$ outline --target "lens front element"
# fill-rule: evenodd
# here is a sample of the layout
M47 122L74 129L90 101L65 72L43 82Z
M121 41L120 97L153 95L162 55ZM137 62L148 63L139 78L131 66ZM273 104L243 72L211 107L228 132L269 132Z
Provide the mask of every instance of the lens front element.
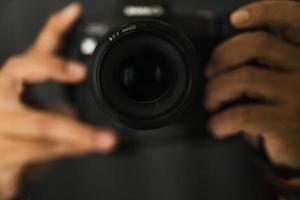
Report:
M144 45L136 55L132 55L125 60L121 61L121 68L119 80L122 87L127 96L138 102L150 102L158 100L162 96L167 92L170 87L172 74L172 68L171 64L168 60L164 54L156 49Z
M192 46L185 37L167 24L163 22L151 20L142 20L133 24L129 24L109 34L103 44L98 47L95 54L95 59L91 68L90 73L91 80L90 85L95 99L111 118L119 123L132 128L141 129L152 129L166 125L176 118L182 111L191 96L191 90L195 77L194 68L197 67L197 57ZM125 27L135 27L135 29L129 29Z

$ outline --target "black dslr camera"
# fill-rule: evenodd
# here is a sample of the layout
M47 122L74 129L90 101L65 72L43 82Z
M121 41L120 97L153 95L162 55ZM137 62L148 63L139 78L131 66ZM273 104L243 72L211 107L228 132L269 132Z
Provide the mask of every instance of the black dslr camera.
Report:
M82 85L71 88L72 100L80 112L83 119L98 125L110 125L126 129L138 131L152 130L170 126L191 131L201 131L205 130L207 115L202 105L205 81L204 74L204 67L210 56L212 49L221 41L233 34L233 30L229 25L227 13L218 14L212 10L199 8L199 12L191 13L174 14L172 5L176 2L157 0L144 1L124 0L118 3L115 9L116 13L111 13L114 19L111 23L115 28L111 29L107 24L94 22L90 19L94 16L84 16L67 38L66 54L88 64L88 79Z

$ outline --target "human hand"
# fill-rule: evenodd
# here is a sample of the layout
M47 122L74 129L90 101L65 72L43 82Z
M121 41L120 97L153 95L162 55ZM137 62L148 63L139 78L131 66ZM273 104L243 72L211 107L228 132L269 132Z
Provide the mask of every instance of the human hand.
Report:
M105 153L111 151L116 144L117 139L112 130L106 129L99 130L96 128L87 125L62 115L36 110L23 104L20 97L23 91L24 84L29 83L39 83L50 79L70 83L78 83L84 79L86 73L84 67L75 61L68 60L55 54L63 35L73 24L79 17L81 13L81 5L74 3L64 9L52 15L34 43L27 51L20 55L9 58L0 71L0 180L0 199L9 199L13 197L18 190L19 177L22 171L28 164L55 159L67 156L71 156L82 155L93 152Z
M242 30L259 28L264 26L268 26L280 28L282 32L282 38L276 37L265 32L257 31L241 33L226 41L216 48L207 69L207 76L209 80L205 105L208 110L213 112L217 110L223 103L234 100L243 95L253 98L263 99L264 104L258 104L235 106L213 116L210 122L209 127L216 138L223 139L241 132L253 137L259 136L263 138L264 146L269 157L274 165L289 167L296 169L300 169L300 3L293 1L286 0L256 2L241 8L231 16L231 22L237 28ZM263 68L248 63L254 60L263 63L268 66Z

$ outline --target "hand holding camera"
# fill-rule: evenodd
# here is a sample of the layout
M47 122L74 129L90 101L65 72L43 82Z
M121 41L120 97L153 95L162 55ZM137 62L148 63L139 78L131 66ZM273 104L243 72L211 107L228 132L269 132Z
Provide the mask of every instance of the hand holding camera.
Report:
M267 154L273 163L280 166L285 166L297 169L300 169L300 147L299 143L300 139L300 127L299 123L300 119L299 110L300 103L299 95L300 85L299 72L300 60L299 37L300 25L298 21L299 17L299 3L292 1L264 1L244 6L231 16L231 20L234 26L240 29L249 29L267 26L280 28L281 32L282 38L276 37L268 33L256 31L242 33L221 44L214 52L207 70L207 75L210 81L207 87L206 108L213 112L222 104L225 102L231 101L242 95L246 95L250 97L261 99L264 103L253 105L236 106L214 116L211 121L209 126L212 132L216 137L221 139L242 132L249 135L262 137ZM249 65L248 62L253 60L263 63L264 67Z
M73 4L63 10L54 14L49 20L36 41L27 51L22 54L9 58L1 69L0 76L0 153L1 160L0 165L0 199L9 199L15 195L18 189L19 177L26 166L30 164L43 162L68 156L78 156L93 152L103 153L111 151L116 143L116 137L111 130L99 129L95 128L59 114L36 110L23 104L21 100L21 95L23 91L23 86L28 83L37 83L51 79L68 83L77 83L81 81L85 78L85 68L79 63L57 56L55 52L60 42L62 36L81 14L81 7L77 4Z

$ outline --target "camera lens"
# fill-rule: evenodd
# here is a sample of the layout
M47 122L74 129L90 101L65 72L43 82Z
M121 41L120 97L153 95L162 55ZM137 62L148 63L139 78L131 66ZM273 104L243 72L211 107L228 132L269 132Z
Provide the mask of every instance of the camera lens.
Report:
M121 62L120 81L121 86L127 95L131 98L138 102L149 102L157 100L167 92L170 87L170 80L172 69L169 63L164 54L156 49L144 45L137 54L127 58Z
M94 56L93 64L90 68L90 87L97 103L113 120L125 126L137 129L151 129L160 127L166 125L177 118L183 111L192 95L192 91L196 77L195 69L198 65L196 54L191 44L184 36L169 25L161 21L151 20L142 20L125 25L108 34L96 50Z

